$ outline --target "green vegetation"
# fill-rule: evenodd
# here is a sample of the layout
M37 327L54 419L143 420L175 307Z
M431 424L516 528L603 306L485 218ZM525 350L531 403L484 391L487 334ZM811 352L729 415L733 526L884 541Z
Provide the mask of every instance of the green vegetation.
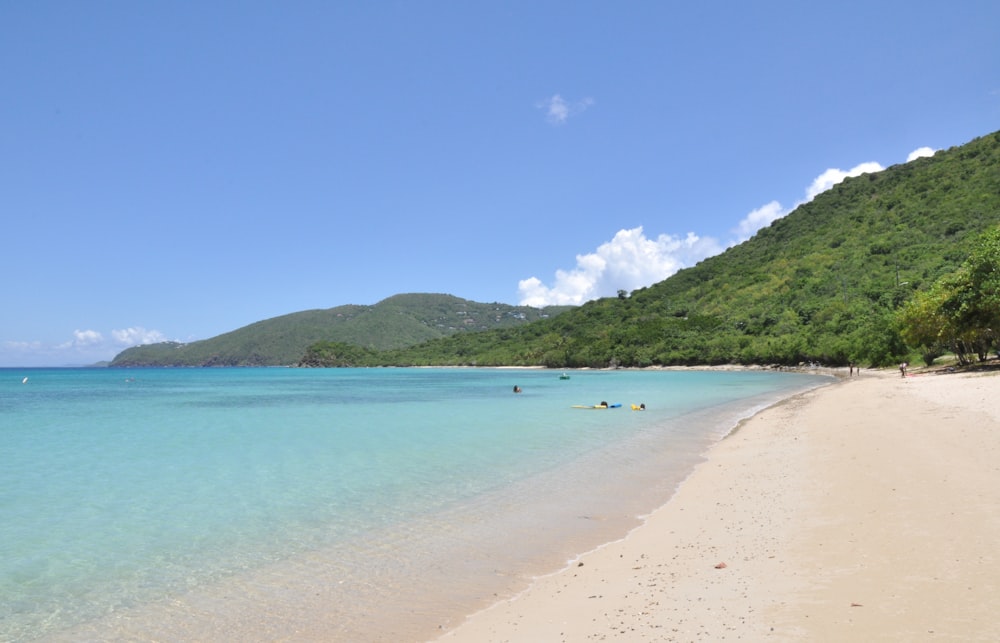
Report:
M463 334L495 328L514 327L561 313L569 307L550 307L543 309L494 303L479 303L443 294L401 294L386 299L372 306L347 305L329 309L298 312L255 323L210 339L187 343L167 342L129 348L115 357L110 366L259 366L294 365L301 361L309 346L319 342L333 342L340 358L330 360L330 364L345 365L363 356L368 359L378 351L399 348L454 334Z
M791 364L813 361L834 365L848 364L887 365L910 353L904 340L931 348L939 346L927 336L901 332L899 308L915 297L945 306L940 314L980 324L997 312L996 256L976 245L979 236L1000 221L1000 132L924 158L845 181L762 230L751 239L655 285L622 296L594 301L556 317L517 327L446 337L405 348L350 356L356 365L542 365L554 368L742 363ZM303 363L325 365L321 346L312 348ZM981 256L979 263L948 278L971 256ZM972 292L990 286L994 297L974 299ZM917 312L907 320L925 318Z
M134 347L118 355L111 365L257 365L298 364L307 366L468 365L540 365L556 368L749 363L790 365L813 361L828 364L886 365L906 358L915 349L929 362L948 349L964 360L984 356L997 340L1000 312L1000 145L1000 131L926 158L846 180L758 233L753 238L650 287L591 302L568 311L476 303L446 295L398 295L373 306L350 306L291 314L262 322L201 342Z
M993 228L983 235L964 264L956 272L943 276L928 289L919 293L900 309L898 319L902 335L909 345L919 348L927 365L946 352L953 352L961 365L970 364L973 354L980 360L985 360L991 347L995 347L1000 329L1000 228Z

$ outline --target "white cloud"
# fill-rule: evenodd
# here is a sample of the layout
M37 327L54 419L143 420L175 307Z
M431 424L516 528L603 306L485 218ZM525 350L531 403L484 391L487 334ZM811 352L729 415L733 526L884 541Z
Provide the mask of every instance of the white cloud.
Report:
M3 350L18 353L28 353L32 351L36 351L42 348L43 344L37 341L3 341Z
M740 222L736 230L742 240L747 239L760 229L767 226L775 220L786 215L787 211L782 208L781 204L777 201L772 201L751 212Z
M783 217L801 205L811 201L817 196L847 178L858 176L862 174L882 171L884 169L878 162L864 162L847 171L835 168L829 168L815 178L807 188L805 199L797 202L790 208L785 208L777 201L772 201L750 212L745 218L741 220L733 231L737 236L729 245L736 245L748 239L761 229L769 225L774 221Z
M112 330L111 334L115 342L123 346L132 346L136 345L157 343L166 341L166 336L156 330L148 330L142 327L130 327L130 328L118 330Z
M559 124L564 122L568 117L569 110L564 100L559 95L555 95L546 102L540 103L540 107L547 107L547 118L550 122Z
M74 339L72 340L71 344L75 346L89 346L103 342L103 337L100 332L92 330L74 330L73 335Z
M551 288L536 277L521 280L518 285L521 305L541 306L550 305L577 305L593 299L615 295L620 290L629 291L661 281L683 268L721 252L724 248L713 238L703 238L690 231L684 239L663 233L655 239L645 238L642 226L629 230L620 230L611 241L604 243L593 253L576 256L576 268L569 270L557 270ZM847 178L882 171L883 167L878 162L864 162L846 171L835 168L828 169L815 178L805 191L805 198L790 208L785 208L776 199L756 209L745 216L732 231L737 237L729 245L736 245L748 239L758 231ZM544 104L549 108L549 118L557 123L565 120L572 111L557 94ZM931 148L922 147L909 154L908 161L935 153Z
M646 238L642 226L628 230L620 230L612 240L599 246L594 253L576 256L577 266L571 270L556 270L554 286L548 287L535 276L519 281L520 304L538 307L548 305L577 305L596 298L615 295L619 290L630 291L665 279L680 269L721 251L722 247L713 239L700 237L690 232L683 238L663 234L654 239Z
M927 157L932 157L935 153L935 149L928 147L922 147L915 150L908 155L906 162L912 161L918 158Z
M161 332L140 327L134 327L121 330L112 330L109 337L98 331L89 329L85 330L75 329L68 340L60 343L50 343L38 341L5 341L0 344L0 367L13 366L62 366L91 364L111 359L122 350L130 346L165 341L166 337Z
M581 113L594 104L594 100L588 97L574 103L568 103L558 93L549 98L537 103L538 108L545 110L546 114L546 118L549 123L556 125L561 125L565 123L570 116Z
M878 172L884 169L878 162L868 162L857 165L850 170L846 171L834 168L828 169L816 178L812 183L807 190L807 199L802 203L812 201L816 196L838 184L847 178L858 176L862 174Z

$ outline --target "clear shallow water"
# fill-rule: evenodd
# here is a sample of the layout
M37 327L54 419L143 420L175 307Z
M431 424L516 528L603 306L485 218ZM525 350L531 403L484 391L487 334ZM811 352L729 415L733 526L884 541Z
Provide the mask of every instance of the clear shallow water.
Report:
M420 618L434 619L465 602L475 604L545 562L564 559L623 533L643 513L662 503L698 460L698 455L746 416L782 397L828 381L818 376L768 372L572 371L568 381L551 371L490 369L0 369L0 640L71 639L84 633L101 638L210 638L191 612L224 599L224 612L251 614L264 603L293 621L312 609L323 611L331 638L379 638L372 614L411 613L396 620L398 632L418 631ZM623 409L583 410L570 407L602 401L623 403ZM274 618L275 637L289 621ZM642 401L649 409L640 413L627 408ZM276 582L283 591L263 590Z

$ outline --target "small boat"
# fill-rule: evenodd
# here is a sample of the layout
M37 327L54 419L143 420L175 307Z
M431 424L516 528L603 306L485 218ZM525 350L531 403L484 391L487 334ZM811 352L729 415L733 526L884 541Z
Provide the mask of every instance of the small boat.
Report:
M560 380L569 380L571 376L564 372L559 377Z

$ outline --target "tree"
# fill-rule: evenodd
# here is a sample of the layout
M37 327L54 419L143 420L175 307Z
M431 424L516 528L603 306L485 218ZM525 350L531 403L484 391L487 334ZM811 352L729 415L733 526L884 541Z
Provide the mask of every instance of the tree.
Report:
M921 351L925 363L930 366L936 358L943 354L944 347L952 347L957 337L957 331L950 317L944 313L942 305L949 295L949 291L943 281L938 281L930 290L919 292L899 310L898 317L902 336L907 345L917 348Z
M996 227L983 234L975 244L969 256L959 269L935 282L929 290L919 293L901 309L897 317L903 337L910 346L923 348L927 357L942 346L949 346L962 363L967 363L967 354L976 353L981 361L1000 335L1000 227Z
M1000 328L1000 226L985 233L974 248L970 256L958 272L954 293L943 304L943 308L955 316L961 330L982 332L993 336Z

